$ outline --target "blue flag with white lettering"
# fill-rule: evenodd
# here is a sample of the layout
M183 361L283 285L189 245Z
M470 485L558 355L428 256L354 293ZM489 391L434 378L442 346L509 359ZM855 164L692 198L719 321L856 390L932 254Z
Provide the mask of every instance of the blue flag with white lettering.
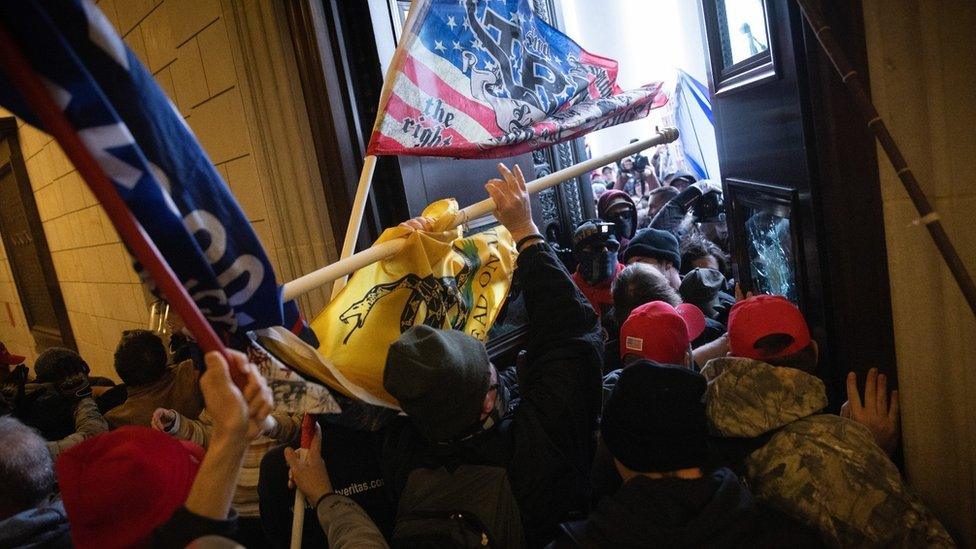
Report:
M53 98L116 187L118 192L201 310L218 332L237 332L283 324L283 307L271 264L244 214L178 111L91 0L18 0L0 2L0 21L45 83ZM9 82L0 85L0 104L35 127L41 125ZM144 281L152 283L139 265L135 265Z

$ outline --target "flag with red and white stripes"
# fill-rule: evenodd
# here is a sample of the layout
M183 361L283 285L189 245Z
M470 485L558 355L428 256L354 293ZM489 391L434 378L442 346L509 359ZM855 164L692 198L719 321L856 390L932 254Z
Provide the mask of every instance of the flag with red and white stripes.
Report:
M368 152L375 155L412 155L475 158L511 156L577 137L592 131L641 118L668 102L660 82L623 92L616 83L618 62L589 53L533 13L530 0L415 0L387 77Z

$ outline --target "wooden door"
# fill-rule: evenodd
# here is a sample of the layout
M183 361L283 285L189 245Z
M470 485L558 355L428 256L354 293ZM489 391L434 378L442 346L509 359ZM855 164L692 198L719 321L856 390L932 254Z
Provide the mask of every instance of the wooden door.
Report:
M720 163L737 279L746 289L786 295L802 309L821 348L822 373L835 408L844 400L844 377L850 369L862 373L875 366L894 375L894 357L883 221L873 138L851 107L846 93L803 20L793 0L700 0L708 45L711 90ZM840 6L829 2L827 14L835 33L841 36L863 77L868 74L859 1Z
M27 323L39 351L52 346L75 348L75 343L61 292L22 157L18 140L16 121L12 118L0 119L0 230L19 298L23 307Z

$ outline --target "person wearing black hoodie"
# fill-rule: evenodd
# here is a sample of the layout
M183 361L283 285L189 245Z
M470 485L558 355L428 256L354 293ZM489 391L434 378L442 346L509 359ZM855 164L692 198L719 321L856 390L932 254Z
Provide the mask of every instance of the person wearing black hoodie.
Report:
M642 359L623 370L605 405L601 425L601 439L624 483L612 494L602 499L585 524L578 545L585 547L769 547L822 546L818 536L787 517L760 505L730 469L722 468L707 472L703 468L708 456L706 414L702 399L706 390L706 380L684 366L658 364Z
M430 534L430 547L445 546L434 527L415 535L418 515L447 510L448 516L477 518L500 547L541 547L555 536L560 521L586 510L590 500L589 475L596 443L595 434L601 401L601 338L597 316L534 224L523 176L517 165L513 173L500 164L501 179L490 180L486 186L496 205L496 217L510 232L519 252L514 278L521 284L530 329L525 360L513 368L499 370L491 363L482 342L462 332L417 325L408 329L390 347L384 371L384 387L398 402L408 417L395 419L389 426L381 462L399 503L393 545L406 538ZM451 499L449 510L437 499L460 486L430 483L425 480L464 469L468 465L484 468L483 476L504 474L503 482L470 481L466 489L483 493L487 485L498 489L495 499L467 497L462 503ZM517 514L504 502L514 500ZM423 227L421 219L410 222Z
M619 253L623 254L631 238L633 238L638 227L638 217L637 208L632 197L625 192L617 189L610 189L600 196L597 206L598 217L604 221L614 224L616 238L620 245Z

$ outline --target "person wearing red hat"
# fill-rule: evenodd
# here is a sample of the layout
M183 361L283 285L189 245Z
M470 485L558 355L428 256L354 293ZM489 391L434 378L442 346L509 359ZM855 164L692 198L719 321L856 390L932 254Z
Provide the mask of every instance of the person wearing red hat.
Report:
M675 307L662 301L654 301L638 306L632 311L620 330L620 353L625 365L642 358L661 364L679 365L691 368L692 363L692 353L691 342L701 334L705 327L705 316L696 306L688 304L680 304Z
M818 348L799 309L781 296L759 295L737 302L730 311L728 329L730 356L710 360L701 371L708 381L706 412L711 432L718 435L715 446L727 449L733 468L740 467L758 497L817 530L829 546L953 546L953 542L937 519L905 485L899 472L876 441L871 430L856 421L823 412L828 403L824 383L816 377ZM887 409L887 397L876 402Z
M795 368L813 375L818 371L819 348L816 341L811 338L808 326L799 309L784 297L771 295L758 295L738 303L730 310L729 325L730 355L758 360L777 366ZM887 376L873 368L867 373L865 398L873 396L870 406L862 406L859 392L856 386L856 374L852 371L847 377L848 401L842 410L844 416L868 427L878 445L890 455L896 450L900 433L898 413L899 407L897 390L892 391L888 402ZM862 413L867 409L882 410L881 414Z
M10 353L5 344L0 341L0 415L5 415L13 412L17 407L24 393L28 375L27 367L23 363L26 357Z
M25 357L21 355L12 354L3 342L0 342L0 365L4 366L6 370L24 363Z
M658 269L648 264L638 262L625 268L616 279L612 288L614 303L614 316L619 326L625 322L633 310L639 306L654 301L662 301L676 308L682 304L682 298ZM692 342L694 363L701 366L712 358L725 355L728 348L723 326L713 319L705 318L704 328ZM619 329L611 334L605 354L605 372L612 372L623 365L622 356L617 352L621 348Z
M788 366L813 374L817 369L819 350L815 341L811 339L809 329L805 320L797 307L781 296L759 295L736 303L730 310L728 325L729 343L731 356L760 360L780 366Z
M143 546L183 547L193 540L206 535L231 535L236 526L236 517L230 507L249 438L248 433L262 429L273 405L272 393L253 364L248 363L245 355L229 350L229 357L245 381L240 390L231 379L228 361L217 352L208 353L205 358L207 369L199 380L208 412L215 420L207 453L192 443L178 441L163 433L142 426L126 426L88 440L61 454L56 469L74 544L80 548L138 547Z

